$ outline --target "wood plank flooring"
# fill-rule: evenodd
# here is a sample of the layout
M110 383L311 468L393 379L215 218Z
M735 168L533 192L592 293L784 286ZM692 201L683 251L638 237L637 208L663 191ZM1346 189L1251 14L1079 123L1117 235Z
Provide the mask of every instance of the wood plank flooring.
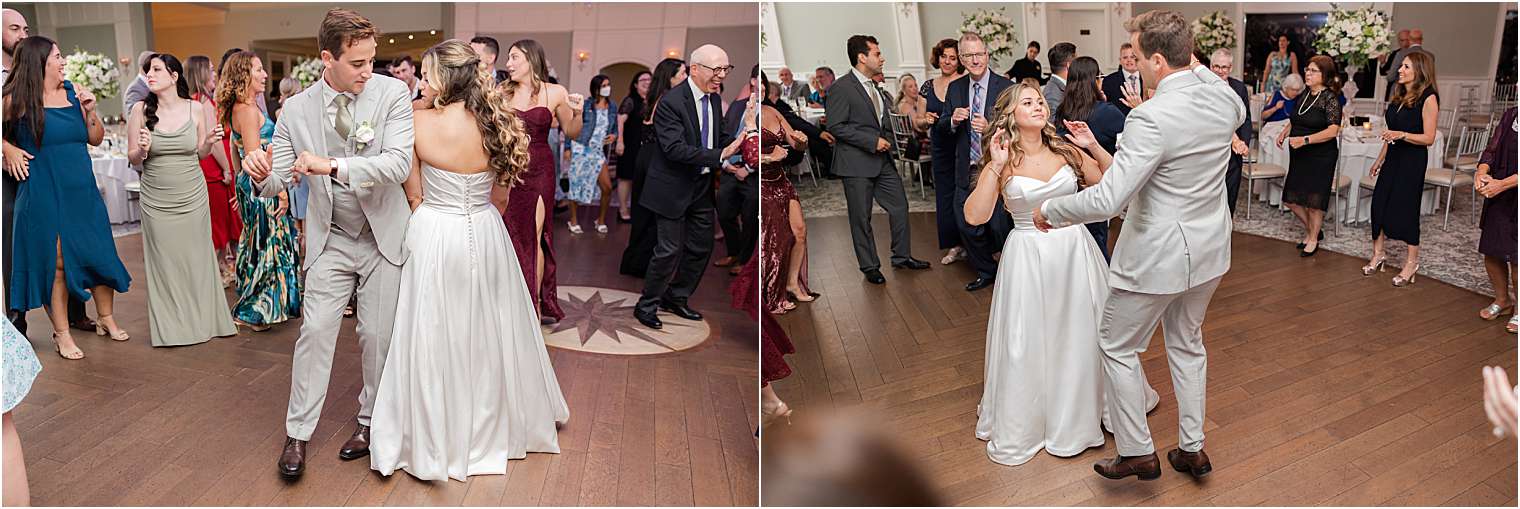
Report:
M799 350L788 358L794 375L775 384L779 394L800 416L860 405L880 412L945 502L958 505L1421 505L1516 506L1516 441L1493 438L1482 407L1481 366L1498 365L1515 374L1517 337L1505 333L1502 322L1483 322L1475 315L1490 299L1427 278L1400 290L1388 284L1393 272L1364 279L1358 269L1365 261L1327 252L1305 260L1286 243L1242 234L1234 236L1232 268L1213 298L1203 330L1210 356L1205 444L1216 470L1201 484L1168 469L1156 482L1105 481L1091 471L1093 461L1114 455L1112 441L1068 460L1044 454L1013 468L992 463L974 434L975 409L981 394L986 320L992 289L969 293L962 286L975 276L967 265L939 266L932 214L912 214L913 254L935 264L929 271L885 270L886 286L864 283L853 255L845 217L809 219L811 284L824 297L780 318ZM1160 333L1143 359L1152 385L1163 397L1150 419L1158 451L1177 445L1176 408ZM873 225L884 259L889 241L887 220L878 214Z
M754 437L758 397L755 323L729 307L726 270L709 269L694 300L714 331L706 344L675 354L633 357L592 354L550 348L550 356L573 417L559 432L560 454L530 454L527 459L511 461L506 476L475 476L467 482L421 482L401 472L386 479L369 469L368 459L343 463L335 453L353 430L362 381L353 319L347 320L340 336L330 389L321 421L308 448L308 468L299 483L285 483L274 468L284 440L284 417L290 384L290 359L300 322L289 322L264 333L241 332L238 336L189 347L154 349L149 346L141 238L135 235L118 239L118 250L134 279L133 290L116 298L118 321L136 337L123 344L75 331L87 359L67 362L53 353L45 315L38 309L29 314L30 338L45 367L32 390L14 414L26 456L33 504L55 506L182 505L365 506L509 506L650 505L755 506L758 502L758 456ZM627 226L613 223L609 235L597 235L585 219L587 234L571 237L561 216L555 222L560 284L608 287L639 292L643 281L616 274L618 261L626 242Z

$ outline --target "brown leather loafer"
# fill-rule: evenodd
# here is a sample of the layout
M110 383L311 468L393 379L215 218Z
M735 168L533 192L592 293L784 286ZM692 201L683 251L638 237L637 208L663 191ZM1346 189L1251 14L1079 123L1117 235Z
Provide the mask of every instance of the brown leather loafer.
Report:
M1119 480L1132 475L1136 476L1141 480L1154 480L1160 478L1161 470L1158 457L1153 453L1144 456L1132 457L1117 456L1094 464L1094 470L1100 475L1109 479Z
M304 471L305 441L287 437L282 454L279 459L278 463L280 475L287 480L294 480L299 478Z
M352 460L364 457L369 455L369 426L359 424L354 433L344 444L338 454L339 458L343 460Z
M1204 477L1213 470L1209 459L1205 452L1201 450L1197 452L1187 452L1176 448L1168 452L1169 463L1176 471L1188 473L1196 479Z

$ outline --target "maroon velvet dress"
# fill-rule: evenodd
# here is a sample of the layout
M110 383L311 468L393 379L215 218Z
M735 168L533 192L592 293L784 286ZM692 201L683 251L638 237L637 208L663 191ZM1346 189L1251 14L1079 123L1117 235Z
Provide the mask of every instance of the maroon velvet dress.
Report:
M552 237L552 219L556 178L553 152L548 143L548 133L553 120L552 110L544 106L537 106L529 110L516 112L530 137L529 154L529 169L522 174L522 181L510 189L508 206L503 218L540 317L561 320L565 316L557 300L556 268ZM537 204L541 201L545 208L545 225L541 235L535 238L535 218ZM531 283L536 279L537 246L541 243L543 247L544 269L542 281L536 286Z

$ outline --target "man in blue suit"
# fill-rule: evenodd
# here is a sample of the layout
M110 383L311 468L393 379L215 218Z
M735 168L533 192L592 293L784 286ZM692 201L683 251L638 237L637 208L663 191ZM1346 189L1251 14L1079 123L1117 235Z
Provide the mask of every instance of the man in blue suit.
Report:
M1002 212L1001 201L988 224L973 227L965 222L963 208L971 189L973 168L981 162L982 132L988 124L989 110L996 104L997 96L1014 83L1004 77L988 71L989 59L985 44L977 34L967 32L962 35L957 46L959 57L968 74L952 82L947 89L946 98L934 128L956 139L955 187L954 212L969 259L977 274L977 278L966 285L967 291L975 291L993 285L997 271L997 261L994 257L1000 250L1012 226L1009 216Z

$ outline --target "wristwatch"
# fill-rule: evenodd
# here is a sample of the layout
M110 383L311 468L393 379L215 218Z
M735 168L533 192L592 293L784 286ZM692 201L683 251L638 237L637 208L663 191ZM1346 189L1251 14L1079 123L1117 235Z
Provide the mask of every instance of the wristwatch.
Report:
M332 178L336 178L339 165L338 164L338 160L335 158L329 158L328 160L330 167L330 171L329 176Z

